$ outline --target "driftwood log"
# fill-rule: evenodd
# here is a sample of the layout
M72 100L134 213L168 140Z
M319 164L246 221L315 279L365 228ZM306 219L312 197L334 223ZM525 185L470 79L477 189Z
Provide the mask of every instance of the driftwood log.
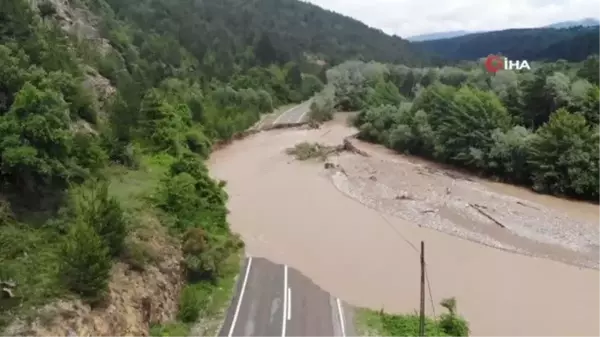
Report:
M469 206L473 208L481 214L502 228L506 228L506 226L499 221L494 218L482 209L487 207L475 204L470 204L469 202Z

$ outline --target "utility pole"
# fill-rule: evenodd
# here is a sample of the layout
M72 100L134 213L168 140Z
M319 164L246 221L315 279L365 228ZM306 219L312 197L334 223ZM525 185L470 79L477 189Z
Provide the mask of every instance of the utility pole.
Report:
M421 270L420 293L420 317L419 332L419 336L424 337L425 335L425 252L424 241L421 241L421 247L420 262Z

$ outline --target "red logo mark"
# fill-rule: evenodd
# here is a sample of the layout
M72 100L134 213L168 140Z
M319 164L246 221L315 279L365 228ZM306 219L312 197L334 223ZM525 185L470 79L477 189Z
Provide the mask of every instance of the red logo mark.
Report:
M502 56L494 55L490 55L486 58L485 63L485 67L489 73L495 73L499 70L504 69L504 59Z

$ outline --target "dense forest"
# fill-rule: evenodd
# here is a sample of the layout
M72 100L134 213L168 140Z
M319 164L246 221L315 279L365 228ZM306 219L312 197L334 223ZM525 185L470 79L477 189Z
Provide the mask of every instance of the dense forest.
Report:
M0 301L0 328L10 326L16 316L34 313L30 310L57 298L79 298L94 307L102 304L109 293L110 280L118 265L126 264L137 273L159 264L162 253L153 251L153 246L141 239L159 230L147 219L157 219L180 246L187 283L182 291L176 322L154 322L153 334L185 335L200 316L221 311L215 301L226 301L244 243L229 231L224 183L210 178L204 162L215 144L226 141L258 121L262 113L271 112L276 106L303 101L323 89L326 68L347 58L370 59L427 66L432 60L400 38L390 37L355 20L297 1L195 1L40 0L0 0L0 197L0 281L3 291Z
M470 34L452 38L418 42L414 44L426 51L437 54L445 59L454 60L474 60L492 54L502 54L514 60L545 61L551 61L562 59L573 62L582 61L592 54L598 53L599 47L599 26L583 27L575 27L558 29L554 28L514 29Z
M582 62L573 64L563 61L536 65L531 71L501 71L494 74L487 73L480 64L472 63L463 67L420 68L374 63L348 62L328 71L329 85L318 96L312 108L313 117L322 120L330 118L333 110L360 111L355 121L361 139L383 144L402 153L417 155L470 170L506 181L531 186L536 191L597 201L599 196L599 117L598 56L594 55Z

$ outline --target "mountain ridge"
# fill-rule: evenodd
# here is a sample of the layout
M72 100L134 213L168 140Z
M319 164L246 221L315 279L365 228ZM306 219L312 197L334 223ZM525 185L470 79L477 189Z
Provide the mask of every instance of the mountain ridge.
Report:
M496 31L501 31L513 29L526 29L549 28L561 29L579 26L587 27L592 26L600 25L600 20L593 18L584 18L580 20L575 20L561 21L546 25L537 27L523 28L510 28L486 31L477 31L459 30L440 32L428 33L411 36L405 38L411 42L419 42L437 40L452 38L474 34Z
M599 47L598 34L598 27L594 26L587 27L577 26L576 27L556 29L550 28L510 29L499 31L484 32L444 39L418 42L412 42L428 52L434 53L448 60L475 60L491 54L501 53L512 59L538 60L542 61L563 59L574 62L581 61L593 54L598 54Z

